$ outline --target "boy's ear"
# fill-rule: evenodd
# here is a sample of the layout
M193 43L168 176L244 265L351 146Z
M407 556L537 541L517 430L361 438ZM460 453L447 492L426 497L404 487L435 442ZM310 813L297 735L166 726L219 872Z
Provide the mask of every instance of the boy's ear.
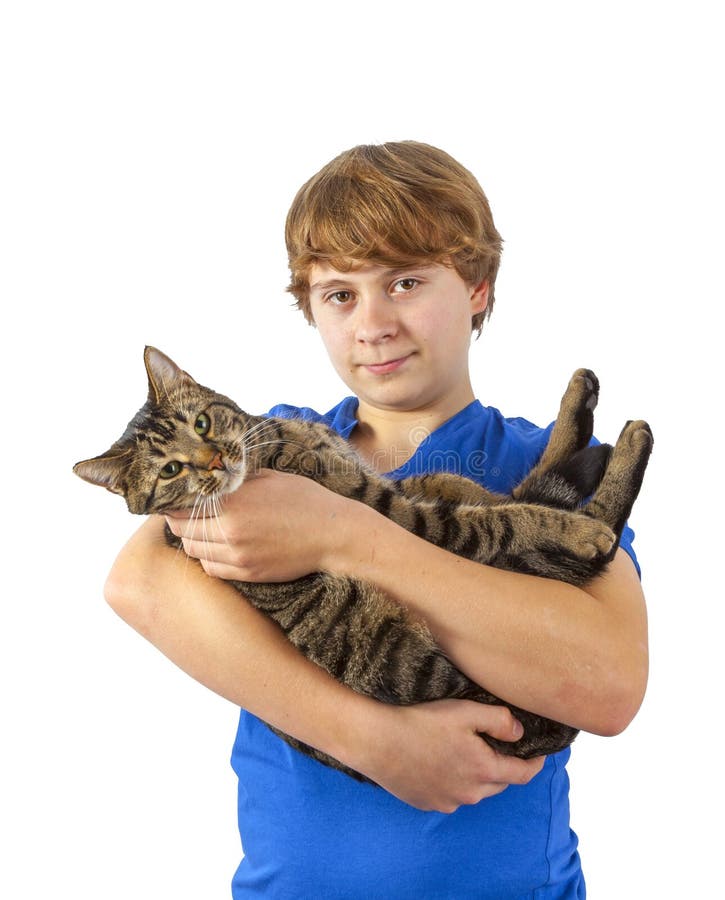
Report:
M488 280L484 280L477 286L472 287L472 291L470 300L471 304L471 313L474 315L482 312L487 308L489 289L489 284Z
M153 404L158 404L162 398L168 394L170 388L183 382L194 383L193 379L166 355L154 347L146 346L144 353L144 360L148 378L149 394L149 399Z

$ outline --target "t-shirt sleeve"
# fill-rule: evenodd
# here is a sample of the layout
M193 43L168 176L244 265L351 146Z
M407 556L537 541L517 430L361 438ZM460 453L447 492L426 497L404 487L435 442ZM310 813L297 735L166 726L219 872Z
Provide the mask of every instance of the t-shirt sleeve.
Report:
M308 421L319 421L324 418L316 411L307 407L298 407L287 404L279 404L272 407L266 415L268 417L290 419L300 419Z
M625 524L620 541L620 546L624 551L628 553L634 564L638 574L641 579L641 570L634 550L632 544L635 536L632 528L627 524Z

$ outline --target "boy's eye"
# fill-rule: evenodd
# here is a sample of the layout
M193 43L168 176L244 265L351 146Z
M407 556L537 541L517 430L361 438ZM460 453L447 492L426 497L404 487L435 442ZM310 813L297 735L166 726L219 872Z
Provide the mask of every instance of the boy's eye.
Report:
M353 296L351 291L343 290L336 291L328 296L328 301L336 305L344 305L352 300Z
M169 479L175 477L182 469L184 465L180 462L175 460L168 463L160 470L159 475L162 479Z
M202 436L207 434L210 428L211 422L209 416L202 412L197 418L194 425L194 429L197 434Z
M409 292L415 288L419 283L418 279L410 277L400 279L394 284L393 291L397 293L402 293Z

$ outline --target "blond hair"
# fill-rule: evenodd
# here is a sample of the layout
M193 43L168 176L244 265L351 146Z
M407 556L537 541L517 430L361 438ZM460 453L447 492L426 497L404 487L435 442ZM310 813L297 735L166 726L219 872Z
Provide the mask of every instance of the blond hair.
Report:
M466 283L472 286L488 281L488 303L485 311L474 315L471 327L479 333L486 317L490 315L494 300L494 288L503 242L495 226L487 199L475 176L441 149L413 141L357 146L337 156L300 188L288 213L285 233L291 277L289 288L308 321L312 321L309 300L309 271L314 264L323 261L342 271L349 271L358 263L367 262L398 267L423 261L451 265Z

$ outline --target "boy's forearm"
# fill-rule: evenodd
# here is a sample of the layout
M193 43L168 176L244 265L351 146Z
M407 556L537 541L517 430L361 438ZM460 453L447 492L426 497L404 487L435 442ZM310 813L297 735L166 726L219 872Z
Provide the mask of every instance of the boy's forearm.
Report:
M362 511L356 503L347 529L340 529L336 569L372 581L427 622L442 648L470 678L513 704L595 733L614 734L626 727L640 705L647 679L646 613L639 582L631 561L622 550L607 572L582 590L556 581L504 571L473 563L424 542L371 510Z
M105 594L115 610L183 670L212 690L287 733L323 751L372 779L402 800L420 808L451 812L462 803L473 803L503 790L507 784L525 784L540 771L542 760L521 760L496 753L475 735L478 730L509 742L521 736L514 719L505 709L464 701L447 701L410 707L393 707L353 692L301 655L271 621L257 611L231 586L204 573L194 562L165 546L161 523L150 519L124 547L109 576ZM448 761L453 754L459 763L453 768Z
M221 696L263 718L267 722L356 768L364 767L362 734L368 732L373 702L351 691L298 653L273 622L250 606L232 586L206 575L196 563L164 545L162 521L151 519L132 537L115 562L106 585L106 598L115 611L185 672Z

